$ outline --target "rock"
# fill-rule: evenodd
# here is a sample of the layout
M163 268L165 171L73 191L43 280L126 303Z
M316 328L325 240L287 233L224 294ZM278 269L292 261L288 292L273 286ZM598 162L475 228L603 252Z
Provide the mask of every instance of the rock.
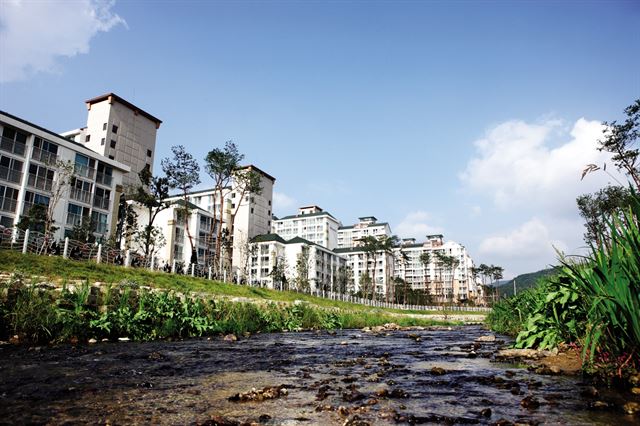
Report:
M581 396L594 398L598 396L599 394L598 390L594 387L592 386L590 386L586 388L581 392Z
M477 358L477 356L478 356L476 352L472 350L472 351L469 352L467 356L469 358Z
M350 391L352 392L346 392L342 394L342 399L346 402L353 402L361 400L367 397L363 394L355 390Z
M540 405L539 401L534 397L530 395L521 400L520 404L523 408L530 409L537 409Z
M343 424L343 426L370 426L369 422L364 420L358 416L356 415L350 419L346 420Z
M381 397L385 397L389 395L389 391L388 388L384 387L383 387L376 389L375 394L376 396Z
M273 418L269 415L267 414L263 414L259 416L258 420L263 423L268 421L272 419Z
M484 335L486 336L481 336L474 340L477 342L495 342L496 340L496 339L495 335Z
M341 340L340 345L348 345L348 342L346 341L342 341Z
M632 387L634 388L630 388L632 389L630 390L632 394L636 395L640 395L640 387Z
M202 425L213 426L237 426L241 423L235 420L226 418L222 416L217 416L213 415L215 416L211 416L209 420L203 423L202 424Z
M446 370L440 367L433 367L430 371L431 374L434 375L442 375L446 374Z
M556 365L551 365L549 368L550 372L554 374L559 374L563 371Z
M594 410L608 410L612 408L610 404L606 402L599 400L591 402L588 404L588 408Z
M623 405L623 409L626 414L633 415L640 413L640 403L631 401L633 402L627 402L627 403Z
M97 340L94 338L92 338L88 340L89 345L90 344L94 344L97 343Z
M223 339L224 341L233 342L237 341L237 336L236 338L235 334L227 334L229 335L225 335Z
M536 350L532 349L505 349L498 351L495 357L502 358L518 358L537 359L540 357L540 353Z
M401 389L394 389L389 392L389 397L394 398L406 398L409 396L407 392Z
M640 386L640 374L636 374L629 377L629 383L634 386Z
M131 340L127 337L121 337L117 339L119 340L117 341L123 342L127 342Z
M234 402L262 401L265 400L274 399L285 396L289 393L284 385L280 385L273 387L266 387L261 390L257 390L254 388L250 391L236 394L228 398L229 401Z
M483 417L490 418L492 414L492 410L490 408L486 408L482 410L481 409L480 415Z
M338 414L343 417L348 417L350 413L348 409L344 406L339 406L337 409Z

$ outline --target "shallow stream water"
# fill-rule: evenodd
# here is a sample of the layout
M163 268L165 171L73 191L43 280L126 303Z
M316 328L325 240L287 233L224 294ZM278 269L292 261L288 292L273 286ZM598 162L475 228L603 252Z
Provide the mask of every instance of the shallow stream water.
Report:
M640 418L627 415L618 409L622 396L612 391L601 390L597 400L606 401L606 406L595 404L596 398L588 395L589 385L579 377L547 376L535 374L518 365L492 362L490 358L501 342L474 344L475 338L488 333L478 326L418 331L397 331L375 335L355 330L339 331L335 333L319 332L260 334L231 343L220 339L138 343L132 342L34 348L0 346L0 424L233 424L237 421L271 425L458 424L571 424L626 425L637 424ZM287 394L263 401L236 402L228 399L236 394L283 384Z

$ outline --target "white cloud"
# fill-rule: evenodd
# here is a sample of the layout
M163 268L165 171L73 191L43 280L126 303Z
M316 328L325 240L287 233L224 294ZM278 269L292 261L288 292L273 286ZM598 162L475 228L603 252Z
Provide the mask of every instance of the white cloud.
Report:
M56 61L60 57L71 57L89 52L90 40L99 32L107 32L117 25L127 23L120 17L111 11L115 1L102 0L44 1L1 0L2 4L0 8L0 50L2 57L0 64L0 82L7 82L21 80L39 72L55 72L57 65Z
M466 169L460 176L465 186L473 192L491 199L496 206L504 210L511 208L525 206L535 208L539 206L565 215L573 215L575 211L575 199L578 195L596 190L612 179L600 172L588 176L585 180L581 181L581 174L587 164L593 163L601 165L611 157L607 154L597 150L597 140L602 137L602 125L596 121L590 121L583 118L577 120L568 135L557 120L549 120L540 124L529 124L522 121L511 121L500 124L487 132L484 138L475 142L476 156L468 162ZM554 138L565 139L561 144L552 143Z
M289 213L287 214L292 214L292 212L287 212L298 206L297 205L297 201L293 198L283 193L273 191L273 210L278 212L278 214Z
M517 228L501 235L494 235L486 238L480 243L479 252L484 255L494 256L501 259L524 259L534 257L540 257L549 261L553 259L555 255L554 247L560 250L565 250L566 246L563 242L551 239L551 235L553 235L543 221L538 218L534 217Z
M431 234L440 234L444 232L440 227L433 226L428 223L431 219L428 213L423 211L410 212L397 226L394 226L396 234L402 238L415 238L420 241L424 240L424 236Z

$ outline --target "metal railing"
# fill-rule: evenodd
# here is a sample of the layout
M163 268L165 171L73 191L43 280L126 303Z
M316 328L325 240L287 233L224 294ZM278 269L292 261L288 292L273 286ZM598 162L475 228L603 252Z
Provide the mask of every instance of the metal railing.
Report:
M126 267L138 267L180 275L187 275L212 280L223 280L229 282L225 274L216 274L210 266L199 264L186 265L182 262L176 262L168 263L156 257L147 260L141 255L133 251L120 249L96 243L89 243L65 238L62 242L38 232L20 230L16 228L4 228L0 226L0 248L44 255L59 255L76 260L111 264ZM386 308L402 310L425 311L456 311L489 312L491 308L475 306L464 306L448 304L440 305L421 305L394 303L381 300L373 300L356 296L352 294L322 289L316 289L303 291L295 288L289 288L285 290L332 300L336 300L369 306L376 308ZM238 285L261 287L260 283L248 284L244 282L239 283L233 282ZM82 220L80 215L69 214L69 218L74 216ZM280 291L284 290L276 286L273 290Z
M27 185L32 187L38 189L46 191L51 191L53 186L53 179L48 179L44 177L35 175L30 173L28 176Z
M47 164L54 164L57 162L58 158L57 154L47 151L40 149L42 148L34 147L33 150L32 156L31 158L37 161Z
M21 142L2 136L0 140L0 150L4 151L20 156L24 157L26 148L26 144L23 142Z
M72 188L70 192L70 198L74 200L89 204L91 201L91 192L76 188Z
M11 213L15 213L17 204L17 200L5 197L0 197L0 211L10 212Z
M21 181L22 177L22 172L18 170L8 168L8 167L4 166L0 166L0 179L15 183L19 183Z
M94 195L93 200L93 206L99 208L99 209L108 210L109 206L110 198L97 196L98 195Z
M96 183L110 187L112 184L113 177L100 172L96 172Z

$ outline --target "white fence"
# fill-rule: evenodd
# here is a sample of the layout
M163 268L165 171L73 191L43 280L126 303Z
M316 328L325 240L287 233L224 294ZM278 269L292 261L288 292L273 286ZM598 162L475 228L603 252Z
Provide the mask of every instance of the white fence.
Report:
M125 267L139 267L172 274L187 275L208 279L219 279L210 267L195 264L185 265L175 262L169 265L154 258L146 263L143 256L128 250L124 250L97 243L87 243L66 238L62 241L58 241L41 233L30 231L23 231L16 228L0 228L0 250L11 250L42 255L56 255L75 260L110 264ZM427 306L423 305L403 304L367 299L348 294L321 290L303 292L291 288L290 290L326 299L354 303L373 307L420 311L439 311L443 310L460 311L489 312L490 308L482 307L449 305Z

